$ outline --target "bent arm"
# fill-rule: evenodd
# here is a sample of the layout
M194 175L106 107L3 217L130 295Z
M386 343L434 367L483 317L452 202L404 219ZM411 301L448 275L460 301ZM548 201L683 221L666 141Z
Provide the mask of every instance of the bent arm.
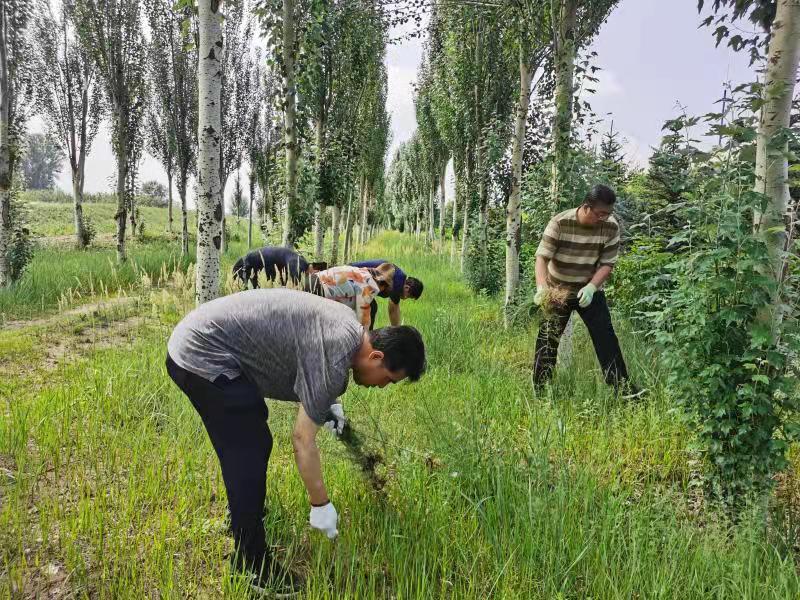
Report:
M388 313L390 322L392 326L399 326L401 323L401 314L400 307L399 303L396 303L390 299L388 305Z
M311 504L315 506L320 506L329 502L327 491L323 480L319 450L316 444L316 435L319 428L306 413L304 407L300 404L292 436L296 464L301 478L307 490Z
M537 256L536 259L535 269L536 283L537 287L547 286L548 273L548 269L549 259L543 256Z
M602 288L601 287L609 277L613 270L613 265L603 265L598 268L590 282L592 284L598 289Z

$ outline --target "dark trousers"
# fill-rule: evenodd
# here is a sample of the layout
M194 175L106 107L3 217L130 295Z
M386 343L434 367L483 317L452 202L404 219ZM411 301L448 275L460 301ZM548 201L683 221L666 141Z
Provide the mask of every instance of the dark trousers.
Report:
M378 305L376 300L372 300L370 307L370 324L369 329L370 331L374 329L374 326L378 309Z
M236 548L235 567L257 573L269 558L263 523L266 488L266 473L273 442L267 421L268 411L265 402L254 385L242 376L231 381L223 375L211 382L180 367L168 355L166 363L168 374L189 399L200 415L219 460L228 498L231 530Z
M587 328L607 384L617 386L629 377L616 334L614 330L604 292L597 291L592 302L587 308L580 308L577 299L568 300L566 305L541 324L536 343L534 366L534 382L539 385L549 380L556 364L559 341L565 329L573 311L577 311Z

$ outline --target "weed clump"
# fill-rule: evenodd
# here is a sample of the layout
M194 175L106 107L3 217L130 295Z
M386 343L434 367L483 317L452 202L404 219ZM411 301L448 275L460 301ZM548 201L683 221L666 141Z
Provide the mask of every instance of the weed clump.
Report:
M344 427L342 433L337 436L347 450L348 455L353 462L357 464L375 491L383 491L388 481L387 475L388 471L384 468L386 464L385 458L381 452L369 450L365 446L364 437L355 430L349 422Z

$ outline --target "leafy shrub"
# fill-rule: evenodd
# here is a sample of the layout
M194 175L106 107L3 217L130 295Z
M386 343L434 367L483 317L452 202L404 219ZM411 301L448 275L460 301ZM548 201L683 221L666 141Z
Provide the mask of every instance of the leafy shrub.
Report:
M83 220L84 227L83 230L83 243L84 247L88 247L96 237L97 231L93 221L90 217L84 215Z
M606 288L609 301L637 326L646 330L650 327L652 314L663 309L670 293L675 285L673 276L667 267L675 258L673 254L663 251L663 241L657 238L638 237L632 240L629 249L619 257L611 279Z
M489 295L497 294L504 288L505 262L505 221L502 209L490 210L488 223L480 226L476 223L471 224L472 230L468 239L465 258L465 276L470 287L477 292L483 292Z
M698 430L699 451L707 458L707 487L713 498L730 507L739 507L745 499L765 492L771 487L773 474L785 467L788 442L797 438L798 428L794 420L800 407L797 378L789 368L800 347L794 311L800 299L795 283L791 279L780 287L770 273L771 256L765 233L753 233L753 210L764 208L768 199L744 186L723 187L709 198L699 193L692 204L684 207L684 215L694 226L678 237L691 238L691 248L676 258L669 267L677 286L655 319L662 358L669 369L670 387Z
M27 226L28 216L25 204L20 198L18 190L12 190L11 203L11 230L10 241L7 251L11 281L18 281L23 275L33 258L35 246L30 231Z

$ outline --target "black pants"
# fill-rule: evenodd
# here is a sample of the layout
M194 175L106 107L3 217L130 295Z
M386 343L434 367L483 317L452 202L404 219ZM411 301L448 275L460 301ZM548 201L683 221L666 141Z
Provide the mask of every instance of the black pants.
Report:
M369 329L370 331L374 329L374 326L378 309L378 305L376 300L372 300L370 307L370 324Z
M534 382L539 385L549 380L556 364L559 341L565 329L573 311L577 311L586 325L607 384L617 386L629 377L617 337L614 330L604 292L597 291L592 302L587 308L580 308L577 299L568 300L566 306L541 324L536 343L534 366Z
M269 556L263 523L266 488L266 473L273 442L267 421L268 411L265 402L254 385L242 376L232 380L220 375L213 383L180 367L168 355L166 363L168 374L189 399L201 417L220 462L230 510L230 525L236 548L235 567L257 572L267 563Z

